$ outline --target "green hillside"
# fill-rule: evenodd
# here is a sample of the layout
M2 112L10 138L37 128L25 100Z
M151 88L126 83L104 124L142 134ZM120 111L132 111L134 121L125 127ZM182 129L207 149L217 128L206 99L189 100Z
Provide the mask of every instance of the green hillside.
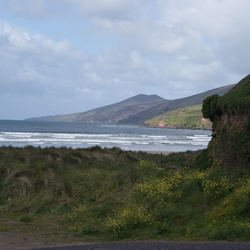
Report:
M194 105L196 106L191 106L178 109L166 112L145 122L144 124L151 127L155 127L174 128L182 128L203 129L211 129L212 127L212 123L208 120L203 118L202 111L202 105Z
M233 88L226 94L222 97L219 100L217 105L222 111L223 112L231 112L229 113L238 112L249 112L250 108L250 75L249 75L243 79Z
M141 112L137 114L137 115L133 117L129 117L125 119L120 121L121 123L128 124L142 124L147 120L151 119L167 111L174 110L179 108L202 104L204 99L209 96L216 94L220 96L224 95L226 93L234 86L236 85L233 84L231 85L225 86L207 91L202 93L191 96L184 98L172 100L168 100L163 103L149 109Z
M250 167L250 75L241 80L238 84L222 97L215 95L205 98L202 109L204 117L206 117L213 121L213 130L212 139L209 145L209 149L212 155L228 166L235 168L247 166Z

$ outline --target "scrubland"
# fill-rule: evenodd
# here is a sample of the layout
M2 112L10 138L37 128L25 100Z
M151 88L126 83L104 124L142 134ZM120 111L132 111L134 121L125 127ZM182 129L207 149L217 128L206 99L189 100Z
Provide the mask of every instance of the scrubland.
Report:
M8 232L14 230L25 232L40 231L44 236L47 232L54 237L61 237L65 236L88 241L145 240L153 239L176 240L216 240L245 241L250 240L250 169L237 167L229 169L218 160L210 158L208 150L195 152L173 153L168 155L139 152L122 151L118 148L106 149L95 147L84 149L27 147L22 148L6 147L0 147L0 218L19 222L10 224L6 223L1 224L0 231Z

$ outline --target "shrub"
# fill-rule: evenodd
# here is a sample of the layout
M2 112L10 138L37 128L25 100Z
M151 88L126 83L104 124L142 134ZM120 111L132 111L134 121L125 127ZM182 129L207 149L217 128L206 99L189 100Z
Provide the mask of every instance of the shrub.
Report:
M239 221L235 219L227 219L215 223L212 225L210 225L211 230L209 234L209 238L216 240L223 240L234 241L245 240L249 240L250 230L250 222L248 221Z
M209 239L207 238L226 240L249 240L250 190L249 169L228 169L217 160L205 160L210 157L208 150L197 152L174 153L167 156L140 152L125 152L116 148L100 150L100 148L86 149L49 148L43 149L30 147L22 148L1 147L0 152L1 159L0 164L0 213L4 216L17 216L22 222L30 222L34 218L32 224L37 222L41 218L60 218L61 228L68 228L70 232L82 236L87 235L92 240L115 240L123 238L151 239L155 238L168 239Z
M113 232L118 232L125 231L133 229L140 227L145 227L149 226L155 222L155 219L153 215L142 206L137 204L129 204L123 208L116 211L116 217L110 220L107 224L108 229Z
M202 109L202 113L204 117L204 118L208 118L210 119L213 123L216 117L216 116L220 116L222 113L222 111L218 108L217 103L219 99L219 97L217 94L208 97L204 99Z

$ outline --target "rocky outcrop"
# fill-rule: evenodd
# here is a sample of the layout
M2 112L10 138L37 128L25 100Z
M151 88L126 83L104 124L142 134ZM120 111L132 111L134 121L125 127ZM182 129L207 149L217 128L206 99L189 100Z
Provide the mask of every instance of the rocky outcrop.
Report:
M204 118L201 118L200 121L201 127L206 127L207 128L212 127L212 122L208 119Z
M219 159L228 166L235 167L239 167L249 165L250 161L250 131L247 130L247 119L250 114L232 114L224 113L216 122L214 126L212 137L213 137L209 146L213 154L213 158Z

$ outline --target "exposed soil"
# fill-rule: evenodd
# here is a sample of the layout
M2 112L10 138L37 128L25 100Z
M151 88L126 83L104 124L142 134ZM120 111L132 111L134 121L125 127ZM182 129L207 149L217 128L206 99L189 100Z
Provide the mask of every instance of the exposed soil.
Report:
M26 249L37 248L50 247L76 245L83 245L88 244L79 238L71 236L67 231L64 232L57 224L53 223L46 224L42 225L42 223L27 223L8 219L4 218L0 218L0 250L17 249Z

